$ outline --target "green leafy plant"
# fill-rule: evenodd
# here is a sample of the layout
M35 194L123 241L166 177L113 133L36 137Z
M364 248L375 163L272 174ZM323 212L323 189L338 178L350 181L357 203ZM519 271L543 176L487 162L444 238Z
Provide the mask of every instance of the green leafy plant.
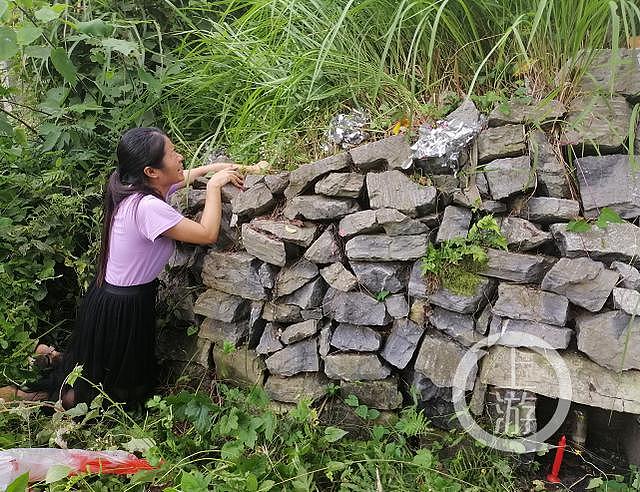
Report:
M580 233L589 232L594 225L601 229L606 229L609 223L623 223L624 221L617 212L610 208L604 206L596 219L591 219L579 218L571 220L567 225L567 229L568 231Z
M381 292L376 293L375 298L378 302L384 302L385 299L390 295L390 291L384 290L379 291Z

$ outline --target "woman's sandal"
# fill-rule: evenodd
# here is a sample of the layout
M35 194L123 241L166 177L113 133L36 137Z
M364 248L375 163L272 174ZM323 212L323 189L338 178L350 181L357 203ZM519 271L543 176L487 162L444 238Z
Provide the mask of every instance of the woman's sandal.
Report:
M18 399L18 387L14 386L5 386L0 388L0 400L7 401L14 401Z
M9 386L0 387L0 400L3 400L7 402L20 400L27 401L38 401L47 400L48 394L44 392L26 392L21 390L16 386L11 385Z

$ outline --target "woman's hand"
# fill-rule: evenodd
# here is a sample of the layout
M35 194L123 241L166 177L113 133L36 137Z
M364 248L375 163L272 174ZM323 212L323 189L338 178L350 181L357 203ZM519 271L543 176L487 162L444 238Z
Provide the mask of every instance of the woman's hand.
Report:
M215 188L220 188L226 184L230 183L239 188L242 188L243 182L242 176L233 168L229 168L216 172L209 180L207 184L207 190Z

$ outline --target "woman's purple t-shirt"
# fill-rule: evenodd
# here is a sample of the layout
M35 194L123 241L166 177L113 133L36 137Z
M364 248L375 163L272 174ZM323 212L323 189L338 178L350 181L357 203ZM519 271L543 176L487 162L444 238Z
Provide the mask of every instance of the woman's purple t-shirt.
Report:
M184 217L164 201L150 195L143 196L133 195L123 200L119 205L114 215L110 233L109 251L105 275L106 283L118 286L128 286L144 284L153 281L164 268L174 251L175 243L172 239L160 235L181 221ZM176 190L173 186L168 195Z

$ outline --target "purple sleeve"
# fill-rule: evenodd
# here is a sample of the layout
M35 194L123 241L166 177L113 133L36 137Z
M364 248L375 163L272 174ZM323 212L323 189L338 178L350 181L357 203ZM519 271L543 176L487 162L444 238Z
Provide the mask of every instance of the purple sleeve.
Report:
M153 241L164 232L179 223L184 217L167 203L153 196L147 195L140 200L137 211L137 219L138 227L143 236L152 241Z

